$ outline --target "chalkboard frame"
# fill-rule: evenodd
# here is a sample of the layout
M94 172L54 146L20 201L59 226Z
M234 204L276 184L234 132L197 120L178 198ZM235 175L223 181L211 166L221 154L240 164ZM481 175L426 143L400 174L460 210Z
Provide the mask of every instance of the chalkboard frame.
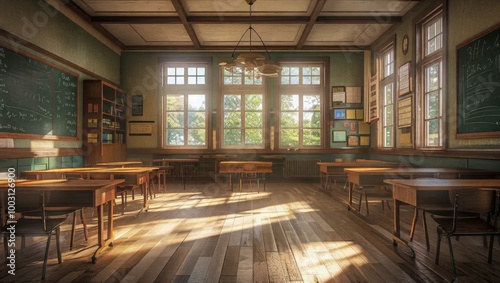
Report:
M46 60L27 51L28 50L34 52L34 51L27 47L23 47L25 50L23 50L17 47L13 48L6 43L0 41L0 48L5 48L13 52L21 54L34 60L42 63L46 65L75 77L77 86L76 87L76 136L66 136L51 134L38 134L28 133L6 132L0 131L0 137L3 138L24 139L33 140L51 140L72 141L76 141L80 140L81 136L81 129L80 125L81 121L81 114L80 110L81 106L80 95L80 79L79 74L76 73ZM54 120L52 123L52 129L54 133ZM52 114L55 115L54 111Z
M496 25L483 31L471 38L457 45L456 50L456 87L457 93L456 110L456 138L459 139L484 138L493 137L500 137L500 130L496 131L478 131L467 130L460 126L463 124L464 116L461 112L461 107L465 99L465 93L462 92L462 82L460 79L460 70L459 70L461 62L460 59L460 53L471 44L488 36L493 33L497 33L500 29L500 24L496 24Z

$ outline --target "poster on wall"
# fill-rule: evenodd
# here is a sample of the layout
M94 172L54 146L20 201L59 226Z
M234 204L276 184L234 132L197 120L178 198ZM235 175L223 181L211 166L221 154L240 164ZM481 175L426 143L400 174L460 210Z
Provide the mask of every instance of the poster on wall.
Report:
M132 98L132 116L143 116L143 96L141 95L133 95Z
M376 122L378 119L378 76L376 73L375 75L371 77L370 81L369 102L369 119L370 123Z

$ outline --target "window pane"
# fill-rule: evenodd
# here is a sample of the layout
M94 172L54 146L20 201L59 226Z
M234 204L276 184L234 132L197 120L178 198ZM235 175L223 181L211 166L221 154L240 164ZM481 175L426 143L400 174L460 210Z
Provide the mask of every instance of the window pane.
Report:
M263 144L262 131L261 129L246 129L245 132L245 145L257 145L261 146Z
M303 84L308 85L309 85L313 82L311 82L311 77L309 76L304 76L303 79Z
M196 69L198 68L189 67L188 70L188 76L196 76L197 74Z
M224 144L227 145L240 145L241 143L241 129L225 129L224 132Z
M205 128L205 112L189 112L188 115L188 127L191 128Z
M392 104L393 102L393 84L391 83L384 87L384 93L385 103L383 104Z
M297 112L283 112L281 115L281 124L283 128L295 128L299 126L299 113Z
M431 120L426 122L426 146L439 146L439 120L435 119L437 120Z
M440 69L439 67L440 63L436 63L426 68L426 85L425 83L426 88L426 92L432 91L437 89L440 87L439 82L440 73Z
M314 110L319 111L320 109L320 96L318 95L304 95L303 98L303 110Z
M246 112L245 115L245 127L248 128L262 128L262 112Z
M189 129L188 132L188 145L197 146L205 145L205 129Z
M290 78L287 76L282 76L281 80L281 84L286 85L290 84Z
M311 79L313 79L312 84L316 85L320 85L321 83L321 77L319 76L315 76Z
M384 146L387 147L392 147L392 139L393 141L392 134L392 127L386 127L388 128L384 128Z
M241 110L241 96L239 95L224 95L224 109L227 110Z
M312 67L312 75L318 76L321 75L321 68L319 67Z
M224 128L240 128L241 126L241 112L225 112L224 115L224 120L223 125L224 123Z
M290 73L293 77L294 75L297 76L299 75L299 68L297 67L291 67L290 69Z
M297 76L294 76L290 77L290 84L294 85L298 85L299 83L299 77Z
M181 111L184 110L184 96L182 95L167 95L166 100L166 107L167 111L177 110Z
M306 146L318 146L321 144L321 140L320 136L321 132L319 129L304 129L303 132L303 144Z
M175 84L184 84L184 77L176 77L176 81Z
M167 112L167 116L166 121L167 128L183 128L184 126L184 113L182 112Z
M197 80L197 84L205 84L205 77L198 77Z
M175 77L167 77L167 84L171 85L175 84Z
M384 109L384 126L389 126L393 125L393 118L392 109L392 105L390 106L385 106Z
M255 94L253 95L246 95L245 98L245 110L262 110L262 95L259 95Z
M435 118L439 117L439 98L438 91L436 91L430 93L426 95L426 119Z
M281 98L281 110L298 110L299 108L299 96L297 95L282 95Z
M299 146L299 133L298 129L282 129L280 137L281 137L281 146L287 147L294 146L294 147Z
M168 129L166 131L166 140L168 145L184 145L184 131L181 129L174 130Z
M197 82L196 77L188 77L188 84L196 84Z
M191 110L205 110L205 95L188 95L188 109Z
M303 115L303 127L306 128L320 128L321 117L320 116L320 112L304 112Z

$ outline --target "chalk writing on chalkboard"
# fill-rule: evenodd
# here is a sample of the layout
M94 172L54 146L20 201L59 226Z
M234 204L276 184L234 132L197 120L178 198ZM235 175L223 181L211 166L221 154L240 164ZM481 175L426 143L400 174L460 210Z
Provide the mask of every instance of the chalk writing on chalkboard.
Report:
M457 52L457 86L458 102L457 137L472 138L490 136L500 136L500 29L498 26L493 30L488 32L458 47Z
M29 134L29 138L38 138L33 135L45 138L66 137L71 138L77 138L78 118L78 77L74 75L34 58L13 51L0 45L0 132L16 137Z

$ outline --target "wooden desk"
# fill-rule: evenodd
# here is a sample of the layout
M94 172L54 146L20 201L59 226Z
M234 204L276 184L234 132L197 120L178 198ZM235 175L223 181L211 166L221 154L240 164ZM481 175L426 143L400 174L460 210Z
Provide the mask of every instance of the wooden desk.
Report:
M331 175L344 176L348 176L344 171L345 168L350 168L373 167L397 167L402 164L395 162L391 162L376 160L357 160L355 161L329 162L318 162L320 169L320 186L322 189L326 189L326 181L327 176ZM346 185L344 185L344 190L346 189Z
M500 179L388 179L383 182L392 185L393 190L394 208L394 220L393 241L393 245L396 246L401 243L409 249L410 256L414 257L416 252L409 246L407 241L403 240L400 233L400 206L403 204L408 204L416 207L422 205L435 204L439 204L439 199L437 199L434 193L441 191L447 191L457 189L493 188L500 189Z
M78 175L85 179L95 179L98 175L100 179L104 175L109 175L105 178L112 179L124 179L124 183L121 185L130 186L141 186L144 191L144 200L143 209L148 210L149 179L150 172L158 169L158 167L129 167L119 168L97 167L83 167L79 168L66 168L43 170L32 170L23 172L24 176L35 179L64 178L68 177L68 175Z
M465 176L472 176L493 177L499 174L498 172L493 172L462 168L422 168L403 167L399 168L345 168L344 171L348 174L349 190L348 210L352 209L352 190L355 185L360 187L367 186L383 186L385 179L400 179L420 177L441 178L443 177L448 178L451 176L455 178L461 178Z
M113 206L112 202L116 196L116 186L125 181L119 179L113 180L68 180L60 179L58 180L16 180L16 190L22 190L25 192L32 192L37 194L44 193L50 194L50 198L60 200L61 203L51 201L50 206L55 207L73 207L77 208L88 207L93 207L98 209L98 248L94 253L92 257L92 262L95 263L97 253L109 245L111 246L114 238L113 225ZM2 180L0 183L0 203L2 207L2 213L6 213L7 201L8 182ZM108 216L107 239L104 238L104 205L108 202ZM22 199L16 199L17 203L23 201ZM41 204L33 204L37 207ZM4 214L1 219L4 219Z
M98 167L134 167L141 166L143 165L142 161L120 161L118 162L114 162L96 163L95 166Z
M272 162L256 161L220 161L220 167L219 172L223 174L229 174L229 181L231 186L231 190L233 190L232 174L237 174L239 179L240 185L240 189L241 191L242 181L241 177L243 173L254 173L259 175L259 180L263 180L264 188L265 192L265 173L272 173Z

